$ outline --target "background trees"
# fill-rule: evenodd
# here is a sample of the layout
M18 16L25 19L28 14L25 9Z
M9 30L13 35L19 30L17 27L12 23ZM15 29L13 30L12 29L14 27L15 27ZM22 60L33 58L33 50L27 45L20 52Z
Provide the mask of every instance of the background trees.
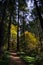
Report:
M1 50L3 45L5 45L4 48L6 45L6 43L8 47L7 48L8 50L13 49L14 51L17 50L15 51L20 51L21 53L21 51L26 53L27 54L31 53L29 54L31 55L33 53L37 54L35 55L40 54L40 49L42 49L43 51L43 34L42 36L43 32L42 34L43 26L43 21L42 23L43 19L43 14L42 1L38 0L38 2L35 0L28 0L30 1L25 0L14 0L16 1L12 0L8 0L4 1L4 0L0 2L1 13L0 22L0 52L3 50ZM30 5L29 6L28 5L28 2L30 2ZM31 6L32 3L34 5ZM40 2L39 3L39 4L36 3ZM30 6L30 8L28 8L28 7ZM41 11L40 9L41 7Z

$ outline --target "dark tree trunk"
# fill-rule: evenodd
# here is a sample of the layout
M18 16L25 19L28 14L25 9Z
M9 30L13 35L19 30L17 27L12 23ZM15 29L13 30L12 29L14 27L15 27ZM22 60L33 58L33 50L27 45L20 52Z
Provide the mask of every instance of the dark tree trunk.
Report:
M17 32L17 51L19 51L19 0L18 2L18 21Z
M11 23L11 15L10 13L9 21L8 32L8 46L7 50L10 50L10 35Z
M24 15L25 15L23 10L23 22L22 20L23 24L23 30L22 28L23 32L23 48L24 46L23 50L26 51L26 47L25 40L25 24Z
M23 14L23 37L25 43L25 26L24 15L24 11Z
M37 2L38 1L34 0L35 5L36 7L37 13L39 17L40 22L42 30L43 32L43 19L41 15L41 13L38 7Z
M43 32L43 19L41 15L41 13L38 7L37 2L38 1L34 0L35 6L36 6L37 14L39 16L40 24ZM41 51L42 51L42 47L41 36L39 39L41 47ZM39 35L40 35L40 34L39 33Z

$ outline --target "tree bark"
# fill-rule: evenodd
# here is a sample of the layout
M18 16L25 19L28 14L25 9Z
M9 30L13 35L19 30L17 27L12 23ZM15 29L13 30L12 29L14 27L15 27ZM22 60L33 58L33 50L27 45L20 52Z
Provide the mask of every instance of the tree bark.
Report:
M25 15L23 10L23 22L22 20L23 24L23 30L22 28L23 32L23 43L24 49L23 47L24 51L26 51L26 47L25 38L25 26L24 15Z
M18 1L18 21L17 32L17 51L19 51L19 0Z
M42 30L43 32L43 19L41 15L40 11L38 7L37 2L38 1L34 0L35 5L36 7L37 13L39 17L40 23Z
M43 31L43 19L40 12L39 8L37 4L37 2L38 1L34 0L35 6L36 6L37 14L39 17L41 27L42 29L42 33ZM41 47L41 51L42 51L42 47L41 36L39 39Z
M10 15L9 20L10 18L8 29L8 46L7 50L10 50L10 35L11 23L11 12Z

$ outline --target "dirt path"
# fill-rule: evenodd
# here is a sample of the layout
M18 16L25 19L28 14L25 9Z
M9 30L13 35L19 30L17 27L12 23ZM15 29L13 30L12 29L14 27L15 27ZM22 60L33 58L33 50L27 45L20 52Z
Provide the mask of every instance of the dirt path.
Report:
M18 53L10 53L10 64L8 65L26 65L25 62L23 62L17 54Z

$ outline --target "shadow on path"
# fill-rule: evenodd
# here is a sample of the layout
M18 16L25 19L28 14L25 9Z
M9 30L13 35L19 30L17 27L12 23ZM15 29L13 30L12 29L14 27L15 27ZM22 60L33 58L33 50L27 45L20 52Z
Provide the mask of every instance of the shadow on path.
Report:
M10 64L8 65L26 65L25 62L23 62L17 54L18 53L12 52L10 52Z

